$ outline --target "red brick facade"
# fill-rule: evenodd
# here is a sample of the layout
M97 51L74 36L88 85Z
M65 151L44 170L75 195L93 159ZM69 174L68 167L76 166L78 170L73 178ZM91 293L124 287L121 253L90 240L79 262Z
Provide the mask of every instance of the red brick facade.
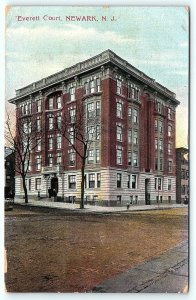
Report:
M24 109L23 104L29 101L31 104L31 116L34 121L41 118L42 135L38 131L37 136L41 135L42 143L41 149L32 151L31 160L31 168L29 175L43 174L36 167L36 157L40 155L42 163L42 168L48 166L49 162L49 156L53 156L53 164L57 166L57 158L58 154L62 154L62 160L61 164L65 172L73 172L79 170L81 166L81 158L76 154L76 161L75 165L69 165L69 152L72 148L67 140L63 138L61 149L56 149L58 132L57 119L60 115L68 117L70 109L77 108L76 120L79 113L85 116L87 104L94 101L95 103L100 102L101 112L100 116L101 126L100 142L96 142L100 148L100 162L91 164L86 168L95 169L108 169L120 170L139 175L140 173L149 176L159 176L163 177L171 176L175 177L175 109L179 102L175 99L175 95L170 91L124 61L109 50L97 56L96 60L93 58L86 62L81 63L66 72L71 72L67 79L63 72L57 74L52 83L46 84L47 80L51 82L51 77L46 78L42 81L34 84L29 90L25 88L18 91L18 95L9 101L15 103L17 108L17 119ZM86 95L85 86L86 82L90 82L95 79L99 78L100 82L100 90L95 91L93 86L93 92ZM83 150L80 142L76 140L76 146L79 151ZM57 103L58 96L61 98L62 107L58 108ZM74 88L75 100L71 99L71 88ZM52 129L49 128L49 118L53 118L53 122ZM51 138L53 144L52 149L49 149L49 138ZM37 112L38 101L41 101L41 110ZM52 98L53 106L51 110L49 104L50 98ZM38 84L42 88L35 89ZM63 78L59 81L60 75ZM22 117L26 117L25 113ZM151 190L153 185L151 182Z

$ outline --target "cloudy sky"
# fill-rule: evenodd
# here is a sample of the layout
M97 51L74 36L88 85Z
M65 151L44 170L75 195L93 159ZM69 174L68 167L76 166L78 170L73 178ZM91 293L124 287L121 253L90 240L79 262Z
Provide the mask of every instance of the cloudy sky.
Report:
M189 41L188 10L184 7L82 7L13 7L7 10L6 27L6 100L15 95L15 90L54 73L97 54L107 49L111 49L117 54L145 73L176 93L178 99L181 103L177 110L177 146L187 146L188 124L188 45ZM96 16L97 21L88 22L74 21L66 21L66 16ZM27 17L37 16L38 21L18 21L18 16ZM48 20L48 16L57 17L58 21ZM108 22L101 21L101 16L107 16ZM109 21L114 15L115 21Z

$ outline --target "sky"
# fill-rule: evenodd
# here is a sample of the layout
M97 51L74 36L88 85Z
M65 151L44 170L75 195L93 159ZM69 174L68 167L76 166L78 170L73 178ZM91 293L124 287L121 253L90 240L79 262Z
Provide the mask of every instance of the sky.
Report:
M187 146L188 142L188 83L189 47L189 15L187 7L113 7L109 6L95 7L37 7L8 7L6 21L6 52L6 100L15 96L15 90L61 70L74 64L98 54L106 49L110 49L118 55L169 89L176 93L176 97L181 103L177 109L177 147ZM65 16L95 16L98 21L67 21ZM18 16L25 17L37 17L38 21L19 21ZM108 21L101 21L102 16L106 16ZM49 20L49 17L57 17L57 20ZM109 21L114 17L115 21Z

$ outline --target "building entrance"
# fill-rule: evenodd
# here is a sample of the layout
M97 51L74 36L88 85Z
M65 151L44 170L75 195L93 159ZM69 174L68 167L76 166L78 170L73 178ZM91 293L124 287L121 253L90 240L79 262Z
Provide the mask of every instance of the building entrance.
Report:
M57 177L53 177L51 180L51 190L50 188L51 191L50 192L51 196L57 196L58 190L58 178Z

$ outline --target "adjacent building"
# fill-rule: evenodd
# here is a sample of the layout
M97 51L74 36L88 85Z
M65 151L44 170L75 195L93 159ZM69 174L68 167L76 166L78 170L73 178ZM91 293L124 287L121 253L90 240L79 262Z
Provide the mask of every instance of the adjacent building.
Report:
M5 175L4 194L5 198L13 198L15 193L15 153L14 149L8 147L4 147L4 171Z
M188 204L189 200L189 152L187 148L181 147L176 149L176 202L179 203L183 203Z
M57 129L61 126L63 113L69 114L71 119L76 117L76 108L82 110L87 118L93 117L93 126L97 133L91 145L86 163L85 176L85 198L87 203L96 203L100 205L148 204L161 203L176 203L176 159L175 144L176 108L179 103L174 93L151 78L108 49L98 55L29 85L16 91L16 96L8 102L16 104L17 119L31 118L36 120L38 145L31 153L30 166L27 178L27 182L29 197L37 197L39 191L41 197L48 197L48 192L56 188L58 200L70 202L78 201L80 197L80 183L81 179L80 170L81 162L70 143L60 135ZM23 197L23 190L20 176L16 176L16 197ZM39 134L41 127L44 132L44 136ZM71 133L72 129L71 123L69 129Z

